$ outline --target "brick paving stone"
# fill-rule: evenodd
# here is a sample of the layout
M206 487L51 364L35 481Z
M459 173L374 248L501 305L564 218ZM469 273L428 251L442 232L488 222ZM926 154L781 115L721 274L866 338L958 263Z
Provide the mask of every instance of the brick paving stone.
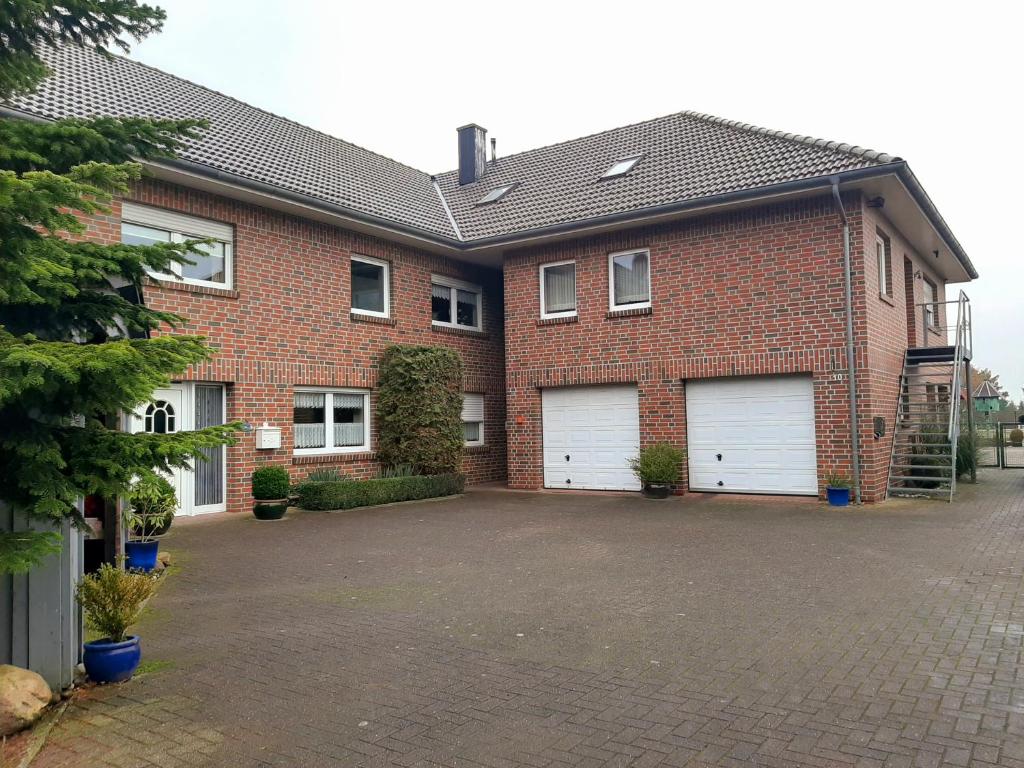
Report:
M328 514L295 512L271 525L239 515L177 522L164 542L178 562L140 627L145 657L168 665L125 684L81 691L53 729L33 768L356 766L536 768L721 766L931 768L942 766L1024 766L1024 472L986 470L977 486L963 485L954 504L900 500L861 509L840 510L799 502L689 497L654 503L633 496L537 494L476 490L457 500Z

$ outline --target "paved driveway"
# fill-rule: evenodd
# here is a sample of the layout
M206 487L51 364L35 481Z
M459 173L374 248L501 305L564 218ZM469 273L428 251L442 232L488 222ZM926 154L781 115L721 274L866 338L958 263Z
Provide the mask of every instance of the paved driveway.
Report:
M141 629L149 671L126 685L94 690L70 707L34 766L122 766L603 766L762 765L785 766L1024 766L1024 691L1020 668L1024 618L1024 472L990 470L953 505L901 500L858 510L838 511L812 502L738 501L696 496L662 502L612 495L570 495L475 491L460 499L339 513L293 513L281 523L260 523L244 516L177 524L164 543L180 564L158 595Z

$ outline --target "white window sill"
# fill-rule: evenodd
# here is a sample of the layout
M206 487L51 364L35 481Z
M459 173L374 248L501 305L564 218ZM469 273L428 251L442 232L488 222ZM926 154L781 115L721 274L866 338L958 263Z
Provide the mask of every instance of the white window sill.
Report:
M350 308L351 315L352 314L381 319L390 319L390 315L386 312L378 312L354 308Z
M470 326L453 323L448 323L432 320L432 327L439 328L475 332L479 333L482 332L482 326Z
M186 285L207 288L211 288L223 290L232 290L232 285L228 282L219 282L199 280L156 273L147 273L149 277L159 282L174 285Z
M293 449L293 456L343 456L349 454L370 452L369 446L365 445L363 446L327 449Z
M577 310L572 311L549 313L541 313L540 318L542 320L564 319L569 318L574 318L578 316Z
M608 311L613 313L629 311L632 310L647 309L652 306L650 301L640 302L625 304L611 305Z

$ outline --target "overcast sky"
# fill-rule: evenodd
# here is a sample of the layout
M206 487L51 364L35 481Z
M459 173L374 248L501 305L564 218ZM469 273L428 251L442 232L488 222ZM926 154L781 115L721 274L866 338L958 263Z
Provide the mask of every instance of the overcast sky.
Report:
M975 308L975 366L993 368L1014 400L1021 400L1024 383L1024 284L1016 222L1022 218L1019 187L1024 181L1021 34L1024 4L864 2L645 3L494 2L332 2L328 0L158 0L169 16L163 33L137 45L134 58L433 173L456 167L456 126L476 121L497 139L499 156L682 110L691 109L772 128L857 144L906 158L978 268L981 279L965 287Z

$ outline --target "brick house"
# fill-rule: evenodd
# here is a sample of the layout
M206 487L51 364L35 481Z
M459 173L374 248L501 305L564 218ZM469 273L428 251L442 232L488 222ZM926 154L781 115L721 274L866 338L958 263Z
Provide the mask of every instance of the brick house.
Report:
M625 462L642 445L661 440L689 448L683 490L819 495L829 471L853 472L849 354L854 356L859 476L865 501L886 496L908 348L948 347L945 285L977 278L975 269L905 162L889 155L685 112L503 158L486 157L486 131L472 124L458 129L458 169L433 176L130 60L65 49L48 55L54 73L38 92L4 108L5 115L37 119L103 114L209 118L211 129L176 160L148 163L149 176L107 216L90 219L88 236L108 242L210 237L209 257L178 275L155 276L145 288L146 303L190 317L188 332L205 334L220 352L124 421L126 428L162 431L241 419L254 427L233 447L177 480L184 513L246 509L250 470L267 461L287 466L296 479L321 466L361 477L375 474L375 390L380 352L392 342L450 345L465 361L465 473L471 482L502 481L515 488L637 489ZM258 448L262 425L280 429L280 447Z

